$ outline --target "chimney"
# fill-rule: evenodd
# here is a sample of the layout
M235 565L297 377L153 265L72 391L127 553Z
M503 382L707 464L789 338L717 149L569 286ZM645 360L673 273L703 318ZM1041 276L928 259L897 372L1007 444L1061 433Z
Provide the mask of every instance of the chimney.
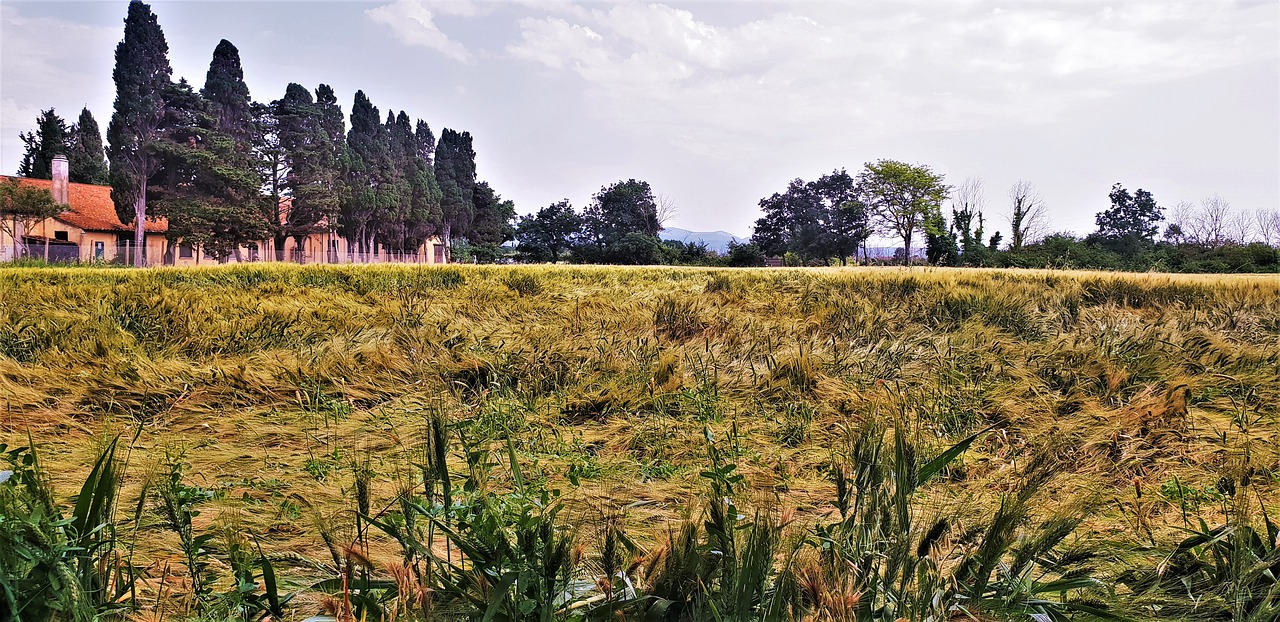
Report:
M68 195L69 193L69 168L68 161L65 155L58 154L52 159L52 195L55 203L65 205L69 203Z

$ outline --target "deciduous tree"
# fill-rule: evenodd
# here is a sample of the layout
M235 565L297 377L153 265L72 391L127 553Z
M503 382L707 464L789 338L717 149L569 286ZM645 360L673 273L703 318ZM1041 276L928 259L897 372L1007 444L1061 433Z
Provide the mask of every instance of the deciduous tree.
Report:
M18 179L11 178L0 182L0 228L11 238L13 245L13 257L16 258L26 251L25 235L37 224L62 212L67 206L55 203L50 192L44 188L22 184ZM48 242L46 238L45 245L45 257L48 258Z
M1021 249L1025 244L1034 242L1043 232L1047 215L1044 202L1032 183L1024 180L1019 180L1010 188L1010 212L1009 216L1010 230L1010 249L1015 250Z
M767 254L778 255L794 253L804 260L825 260L834 257L846 264L848 257L855 255L870 233L866 206L856 197L854 180L844 169L838 169L813 181L793 180L784 193L777 193L759 202L765 216L757 220L752 242Z
M534 261L543 261L558 262L563 252L571 247L576 237L582 232L582 217L574 211L568 200L564 199L541 209L534 215L521 217L515 233L520 253Z
M1151 245L1159 231L1158 223L1163 220L1163 210L1155 201L1151 194L1141 188L1132 194L1117 182L1110 193L1111 207L1096 215L1096 222L1098 229L1094 237L1111 250L1127 257L1133 257L1143 248Z
M930 218L939 213L941 204L949 192L948 186L944 184L944 176L923 165L913 165L893 160L881 160L874 163L867 163L857 179L857 194L874 216L882 233L900 238L903 243L906 261L910 262L913 240L917 232L923 231L926 223Z

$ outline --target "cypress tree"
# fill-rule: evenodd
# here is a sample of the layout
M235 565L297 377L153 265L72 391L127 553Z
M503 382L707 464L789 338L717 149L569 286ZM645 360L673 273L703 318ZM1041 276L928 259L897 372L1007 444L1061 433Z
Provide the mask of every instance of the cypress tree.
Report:
M352 247L366 253L372 252L375 233L375 219L380 209L381 187L389 154L389 146L386 137L386 129L381 120L378 111L362 91L356 91L351 116L351 127L347 135L347 163L344 183L346 191L343 197L341 231Z
M422 120L417 120L413 137L415 148L411 161L413 166L411 220L408 234L414 249L421 247L428 238L440 232L443 225L443 215L441 209L441 193L432 165L432 160L435 149L434 137L427 123Z
M510 200L504 200L490 186L487 182L478 182L473 193L474 213L468 240L472 244L491 247L496 251L497 247L515 238L513 222L516 216L514 203Z
M441 191L442 239L447 249L451 246L453 236L466 237L472 222L474 211L474 192L476 180L475 153L472 146L472 136L467 132L457 132L446 127L442 132L435 153L435 175Z
M52 160L57 155L66 155L68 150L69 131L63 119L52 108L43 111L37 119L37 131L19 135L27 147L19 166L18 176L43 179L52 179Z
M114 111L107 133L109 149L112 196L117 212L123 222L133 221L135 227L134 265L143 264L144 224L147 215L146 181L160 167L161 161L152 148L152 143L157 140L165 114L164 94L169 85L172 71L167 58L168 47L155 15L147 4L134 0L130 3L125 21L124 39L116 47L113 76L116 86Z
M215 48L210 66L207 72L205 85L201 92L202 96L209 102L210 111L217 121L217 130L239 141L248 141L251 131L252 120L251 99L249 90L243 78L243 71L238 50L232 43L223 38Z
M283 189L291 198L291 206L282 227L282 235L294 238L300 246L307 235L323 231L322 224L333 225L337 211L339 197L335 189L337 178L335 151L330 135L323 126L324 110L301 85L292 83L287 86L285 96L272 104L281 149L288 172L284 180Z
M416 122L415 139L417 146L417 155L424 160L428 166L432 166L436 144L434 135L427 122L420 119Z
M102 185L108 183L108 171L105 156L102 136L96 120L87 108L82 109L76 124L72 126L67 156L69 161L70 177L71 182Z

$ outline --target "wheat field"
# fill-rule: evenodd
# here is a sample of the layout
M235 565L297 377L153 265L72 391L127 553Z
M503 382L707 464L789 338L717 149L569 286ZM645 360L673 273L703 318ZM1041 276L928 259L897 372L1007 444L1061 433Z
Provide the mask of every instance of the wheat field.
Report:
M1113 578L1095 598L1116 604L1129 594L1115 578L1132 566L1156 562L1199 525L1223 525L1242 504L1257 516L1280 517L1280 277L897 268L789 269L323 266L270 265L186 269L0 268L0 442L11 448L33 444L57 501L69 506L101 451L117 436L122 467L118 530L137 539L130 563L143 575L131 616L198 617L180 534L166 527L151 493L172 472L200 495L192 533L249 533L273 562L284 584L303 591L287 610L293 619L335 609L333 589L305 589L336 574L354 550L372 576L391 577L408 562L394 538L368 526L428 479L433 422L443 422L458 443L443 459L472 495L496 494L518 484L557 497L575 558L596 559L610 529L625 530L639 566L666 543L683 519L707 511L710 461L733 462L735 506L776 515L782 551L842 514L840 467L869 421L892 421L892 436L908 436L921 457L933 456L976 434L971 446L910 498L921 515L948 517L952 538L983 529L1017 491L1035 460L1053 460L1018 528L1070 512L1080 519L1065 543L1093 551L1095 573ZM208 545L210 584L224 586L233 574L227 544ZM581 563L574 576L599 579L603 562ZM1127 615L1163 617L1134 604Z

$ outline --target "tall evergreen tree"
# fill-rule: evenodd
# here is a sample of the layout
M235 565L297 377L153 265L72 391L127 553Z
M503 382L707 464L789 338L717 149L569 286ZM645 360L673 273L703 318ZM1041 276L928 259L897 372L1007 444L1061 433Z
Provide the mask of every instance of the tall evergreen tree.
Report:
M72 126L67 155L69 164L71 182L102 185L108 183L108 171L101 132L95 119L87 107L82 109L76 125Z
M422 120L417 120L413 137L414 150L410 159L412 164L410 184L411 190L410 220L408 230L409 244L415 249L421 247L429 237L439 234L443 227L443 214L441 204L441 192L432 164L432 158L435 148L435 141L428 124Z
M251 137L253 116L250 92L243 78L243 71L238 49L226 39L222 39L215 48L201 95L208 101L210 112L216 120L216 129L239 142L247 143Z
M263 239L269 235L266 204L270 199L261 194L261 179L250 154L230 135L219 131L219 121L212 109L212 105L198 94L183 80L169 88L165 95L166 111L163 139L153 142L153 148L162 158L162 166L151 178L147 191L153 195L156 213L169 220L168 238L172 244L179 240L202 247L207 254L220 259L233 255L239 258L243 246Z
M386 130L377 111L363 91L356 91L350 120L351 127L347 134L347 158L344 180L345 187L341 212L341 233L352 248L364 253L373 252L376 230L376 216L381 209L380 200L385 200L383 184L390 156Z
M431 140L430 128L421 119L414 125L406 113L402 111L388 122L388 135L393 175L393 189L388 193L388 210L384 244L400 252L416 252L428 238L439 230L441 222L440 194L430 163L430 154L435 145L423 145Z
M502 199L487 182L478 182L473 193L474 214L468 241L472 244L481 246L496 247L514 239L515 231L513 224L516 215L514 201Z
M263 202L263 216L269 226L273 240L272 249L277 260L283 260L284 243L289 236L284 230L286 211L283 200L288 170L285 151L281 142L280 125L273 105L252 102L250 108L252 116L250 146L252 155L251 160L260 178L263 192L269 200Z
M417 145L418 156L422 158L428 166L432 166L436 146L434 134L426 121L419 119L416 124L415 134L415 138Z
M70 132L64 120L52 108L42 111L37 120L37 131L18 134L25 144L25 151L19 166L18 176L43 179L52 179L52 160L57 155L67 155Z
M114 112L107 133L111 171L112 198L121 221L135 223L134 264L141 265L144 260L144 223L147 216L147 181L162 163L151 145L159 138L165 115L164 95L169 86L172 71L167 58L168 47L156 17L148 5L138 0L132 0L125 21L124 38L116 48L113 76L116 86Z
M442 223L440 234L447 250L451 245L454 237L467 237L474 213L474 193L476 181L475 154L469 132L458 132L446 127L441 133L435 153L435 176L440 188Z
M339 199L338 145L333 145L333 136L324 126L326 111L303 86L292 83L287 86L285 96L271 105L286 173L282 185L282 193L289 195L289 208L281 221L280 230L283 236L294 238L300 246L307 235L324 231L336 224ZM283 252L283 246L278 246L278 252Z

